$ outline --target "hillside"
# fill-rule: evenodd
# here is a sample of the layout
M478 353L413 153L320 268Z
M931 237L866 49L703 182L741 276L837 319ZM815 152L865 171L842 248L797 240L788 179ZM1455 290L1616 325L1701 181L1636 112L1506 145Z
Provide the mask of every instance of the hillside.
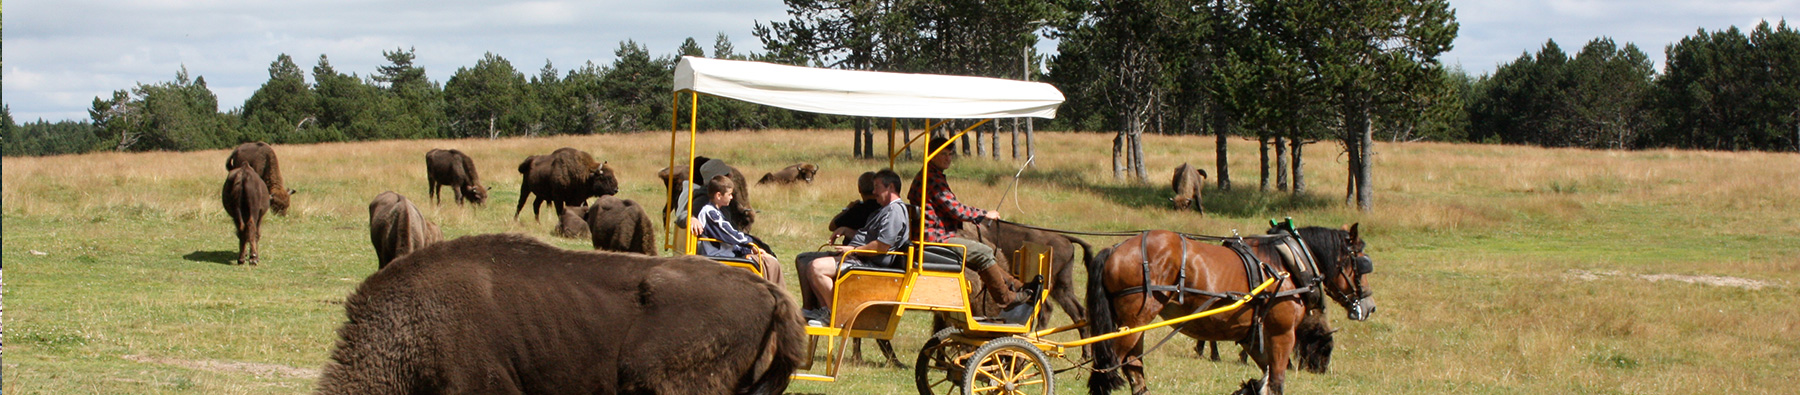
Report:
M1256 192L1255 143L1232 141L1233 192L1206 187L1206 217L1166 208L1168 170L1185 161L1212 171L1212 138L1145 136L1150 184L1112 181L1108 155L1111 135L1044 133L1037 163L1001 203L1019 163L961 158L950 177L963 200L1023 223L1079 230L1168 229L1215 234L1262 232L1269 218L1292 216L1302 225L1336 226L1360 221L1377 268L1370 278L1381 310L1368 322L1350 322L1334 307L1339 333L1331 374L1291 373L1288 393L1609 393L1782 392L1800 376L1800 155L1682 151L1605 151L1427 143L1377 144L1374 212L1360 213L1341 205L1345 171L1335 144L1308 146L1306 197ZM621 172L621 195L660 210L662 188L654 173L668 163L667 133L490 140L436 140L277 146L288 185L298 190L290 216L266 218L261 267L220 265L237 252L228 219L218 202L226 151L119 153L6 159L0 180L0 207L5 225L0 257L15 268L5 280L6 355L3 378L8 393L309 393L343 319L342 299L376 268L367 230L367 203L376 193L392 189L409 197L451 237L493 232L522 232L567 248L588 249L588 241L550 237L555 215L534 223L529 209L514 222L520 159L566 146L588 150ZM784 260L824 242L824 222L854 196L855 175L887 164L847 158L851 135L843 130L707 133L701 154L729 160L752 179L803 159L822 168L813 185L749 188L761 219L752 231L770 240ZM1176 340L1148 359L1153 392L1224 393L1257 374L1252 366L1194 359L1189 340ZM422 156L430 148L458 148L473 156L492 195L485 208L429 203ZM795 393L913 394L910 370L854 366L835 384L796 383ZM913 315L894 343L908 366L927 331L923 314ZM1085 393L1086 373L1058 375L1060 394ZM899 166L908 177L919 167L915 162ZM1118 240L1094 237L1098 247Z

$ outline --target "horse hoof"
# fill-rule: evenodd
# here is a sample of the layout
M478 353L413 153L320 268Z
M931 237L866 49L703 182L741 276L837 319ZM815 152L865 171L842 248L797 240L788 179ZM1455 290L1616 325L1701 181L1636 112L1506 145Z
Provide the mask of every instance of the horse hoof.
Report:
M1260 395L1263 386L1259 379L1251 379L1243 383L1240 389L1233 393L1233 395Z

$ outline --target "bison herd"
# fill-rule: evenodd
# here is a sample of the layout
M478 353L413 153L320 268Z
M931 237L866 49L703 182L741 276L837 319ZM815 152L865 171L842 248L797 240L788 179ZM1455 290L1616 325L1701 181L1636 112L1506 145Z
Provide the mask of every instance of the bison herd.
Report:
M479 235L444 241L443 232L408 198L392 191L381 192L368 204L370 240L376 252L377 270L345 301L347 318L319 385L319 393L781 393L793 369L804 362L804 332L797 309L784 290L751 273L694 257L654 258L656 226L639 202L618 197L620 176L610 165L579 149L563 148L547 154L528 156L518 166L521 182L514 220L530 198L534 219L547 200L559 217L551 233L564 238L590 238L596 252L567 251L521 235ZM273 147L256 141L231 150L221 197L239 240L238 264L256 265L260 259L260 232L265 212L287 215L295 190L286 188ZM696 157L692 177L681 167L660 169L657 176L668 189L665 204L675 212L690 211L698 197L685 192L713 177L727 175L736 185L736 199L720 211L739 229L749 229L756 218L744 174L720 159ZM442 204L441 188L450 187L455 202L483 206L489 196L472 157L456 149L433 149L425 153L428 192L434 204ZM1089 254L1090 247L1079 239L1000 224L976 227L970 236L996 245L1030 241L1057 246L1055 291L1072 291L1073 244ZM1177 210L1198 209L1206 172L1184 163L1174 171L1171 202ZM812 183L820 168L801 162L761 176L756 185ZM1080 318L1072 294L1052 296L1078 322Z

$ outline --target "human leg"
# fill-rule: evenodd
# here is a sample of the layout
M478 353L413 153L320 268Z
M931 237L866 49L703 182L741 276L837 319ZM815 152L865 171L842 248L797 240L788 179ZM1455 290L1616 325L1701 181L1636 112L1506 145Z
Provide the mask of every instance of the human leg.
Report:
M966 247L965 259L968 268L980 274L985 289L991 292L1004 305L1010 305L1020 299L1014 290L1021 286L1020 282L1016 279L1001 265L996 265L994 249L976 240L957 237L946 239L946 243L961 244Z

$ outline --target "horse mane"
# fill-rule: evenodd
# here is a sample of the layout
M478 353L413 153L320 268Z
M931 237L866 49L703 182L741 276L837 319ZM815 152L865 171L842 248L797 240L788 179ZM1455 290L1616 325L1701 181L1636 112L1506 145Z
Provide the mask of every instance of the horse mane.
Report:
M1297 229L1301 239L1309 249L1313 259L1319 267L1322 278L1329 278L1339 275L1339 262L1333 254L1345 247L1344 241L1348 236L1348 232L1341 229L1312 226ZM1269 233L1275 233L1276 229L1271 229Z

